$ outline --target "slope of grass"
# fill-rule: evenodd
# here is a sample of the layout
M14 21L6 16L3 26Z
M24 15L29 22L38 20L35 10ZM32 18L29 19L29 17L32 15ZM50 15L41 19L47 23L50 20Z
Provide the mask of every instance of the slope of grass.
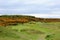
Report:
M60 24L59 26L60 22L55 22L57 23L52 22L50 23L46 23L42 22L44 23L38 22L28 22L30 23L19 24L15 26L10 26L4 27L0 27L0 40L60 40Z

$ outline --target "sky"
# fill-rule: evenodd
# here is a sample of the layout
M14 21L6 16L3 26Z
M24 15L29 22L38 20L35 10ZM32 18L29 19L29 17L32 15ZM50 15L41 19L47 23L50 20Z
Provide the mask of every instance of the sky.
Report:
M60 18L60 0L0 0L0 15L15 15L13 14L17 15L21 15L19 14L26 15L32 15L38 17L42 17L55 18Z

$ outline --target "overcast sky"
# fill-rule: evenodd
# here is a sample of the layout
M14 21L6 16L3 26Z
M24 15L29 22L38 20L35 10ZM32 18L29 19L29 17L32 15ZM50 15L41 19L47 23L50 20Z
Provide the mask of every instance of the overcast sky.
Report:
M55 17L60 18L60 0L0 0L0 15L5 14L3 15L7 14L5 15L10 14L23 14L32 15L40 17L40 16L43 17Z

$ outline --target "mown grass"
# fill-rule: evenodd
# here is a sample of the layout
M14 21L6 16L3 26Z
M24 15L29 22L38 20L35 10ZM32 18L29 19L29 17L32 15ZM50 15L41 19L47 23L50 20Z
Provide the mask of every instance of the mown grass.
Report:
M41 22L28 22L30 23L19 24L15 26L10 26L4 27L0 27L0 40L60 40L60 22L53 22L49 23Z

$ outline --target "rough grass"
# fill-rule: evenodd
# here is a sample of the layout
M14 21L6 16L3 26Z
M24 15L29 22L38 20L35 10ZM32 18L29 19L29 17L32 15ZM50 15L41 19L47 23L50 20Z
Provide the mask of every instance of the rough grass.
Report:
M10 28L0 27L0 38L2 37L5 38L6 37L13 38L11 37L15 38L19 38L19 36L18 35L14 33L15 32L9 29Z
M38 30L30 29L22 29L19 31L29 33L30 34L34 34L32 35L37 34L43 34L45 33Z
M28 22L30 23L19 24L15 26L10 26L4 27L0 27L0 40L60 40L60 22L57 22L53 23L55 22L48 23L42 22L44 23L38 22Z

